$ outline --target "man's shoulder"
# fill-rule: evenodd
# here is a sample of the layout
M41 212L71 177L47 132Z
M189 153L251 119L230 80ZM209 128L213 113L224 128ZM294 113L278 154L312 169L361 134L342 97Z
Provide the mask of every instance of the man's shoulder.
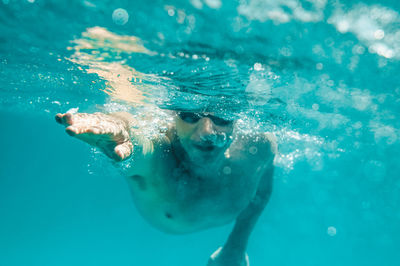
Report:
M267 161L273 161L273 159L277 153L276 139L273 134L269 133L253 133L249 134L237 134L229 150L229 154L231 155L231 160L236 161L243 162L249 160L256 164L261 163Z
M263 143L267 143L269 146L271 153L275 155L278 153L277 141L276 137L273 133L269 132L264 132L266 133L259 133L263 136L259 138L262 138Z
M244 133L241 133L237 134L235 142L237 143L235 144L242 147L247 147L249 148L254 147L261 151L267 152L273 154L277 154L277 143L276 138L273 133L269 132L257 132L248 134Z
M156 128L148 129L150 128L144 128L140 127L131 129L131 136L133 140L134 146L142 150L142 154L148 156L153 156L166 151L170 149L171 144L174 140L175 136L175 128L169 124L164 125Z

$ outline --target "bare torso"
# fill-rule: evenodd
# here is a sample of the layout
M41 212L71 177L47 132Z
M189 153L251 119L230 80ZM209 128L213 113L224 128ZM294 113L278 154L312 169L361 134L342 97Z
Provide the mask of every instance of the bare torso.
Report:
M170 129L163 140L155 142L153 151L145 154L139 150L135 151L132 160L132 166L127 174L127 178L135 204L142 215L148 222L165 232L178 234L192 232L211 227L226 224L234 220L239 214L250 202L254 197L261 177L265 170L265 166L269 165L273 157L271 150L271 143L264 137L250 136L236 136L227 150L212 163L200 167L180 160L178 142L174 133L174 129Z
M273 160L276 149L276 143L272 135L264 133L253 133L249 135L237 133L232 122L227 122L209 113L178 113L173 122L168 126L170 120L166 119L166 125L159 128L169 128L163 135L158 129L149 131L153 134L145 134L144 130L146 126L141 127L141 120L133 118L127 113L104 114L100 113L89 114L83 113L73 114L56 114L56 121L65 126L68 134L99 148L109 157L116 161L129 160L126 174L135 204L142 215L148 222L165 232L179 234L193 232L203 229L228 223L235 220L235 224L224 246L213 253L208 262L207 266L238 266L249 265L246 248L250 234L269 199L272 190ZM155 125L150 119L148 125Z

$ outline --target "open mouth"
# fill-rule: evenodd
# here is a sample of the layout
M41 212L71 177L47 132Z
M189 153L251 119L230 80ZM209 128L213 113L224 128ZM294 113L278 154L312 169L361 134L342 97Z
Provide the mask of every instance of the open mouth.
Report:
M212 151L217 147L213 145L205 145L193 144L194 147L199 150L207 152Z

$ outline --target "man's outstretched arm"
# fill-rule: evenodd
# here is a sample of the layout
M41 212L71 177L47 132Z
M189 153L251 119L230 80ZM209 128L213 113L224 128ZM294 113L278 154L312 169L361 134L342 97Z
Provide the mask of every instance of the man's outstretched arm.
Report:
M111 114L95 113L91 114L85 113L78 113L76 114L66 113L64 114L57 114L55 118L58 123L64 125L68 134L91 145L99 148L109 157L117 161L123 160L129 157L133 150L133 146L131 140L130 126L132 117L129 113L115 113Z

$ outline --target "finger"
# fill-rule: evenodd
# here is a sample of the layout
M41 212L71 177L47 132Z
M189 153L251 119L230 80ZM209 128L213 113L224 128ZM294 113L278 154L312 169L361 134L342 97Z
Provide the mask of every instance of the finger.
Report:
M57 123L62 124L62 118L61 120L62 116L62 115L63 114L60 113L56 114L55 119Z
M64 125L65 126L72 125L73 123L73 115L69 113L64 114L58 113L55 117L56 121L60 124Z
M114 149L115 154L122 160L123 160L130 156L133 150L133 146L131 142L129 141L126 142L118 145L117 145Z
M67 134L71 136L75 136L75 135L79 134L79 129L73 126L70 126L65 129L65 130Z
M72 125L73 123L73 115L71 113L67 113L63 115L62 120L65 125Z
M72 136L77 135L85 134L100 135L109 135L106 129L102 127L97 126L85 125L74 125L76 124L69 126L66 128L66 132Z

